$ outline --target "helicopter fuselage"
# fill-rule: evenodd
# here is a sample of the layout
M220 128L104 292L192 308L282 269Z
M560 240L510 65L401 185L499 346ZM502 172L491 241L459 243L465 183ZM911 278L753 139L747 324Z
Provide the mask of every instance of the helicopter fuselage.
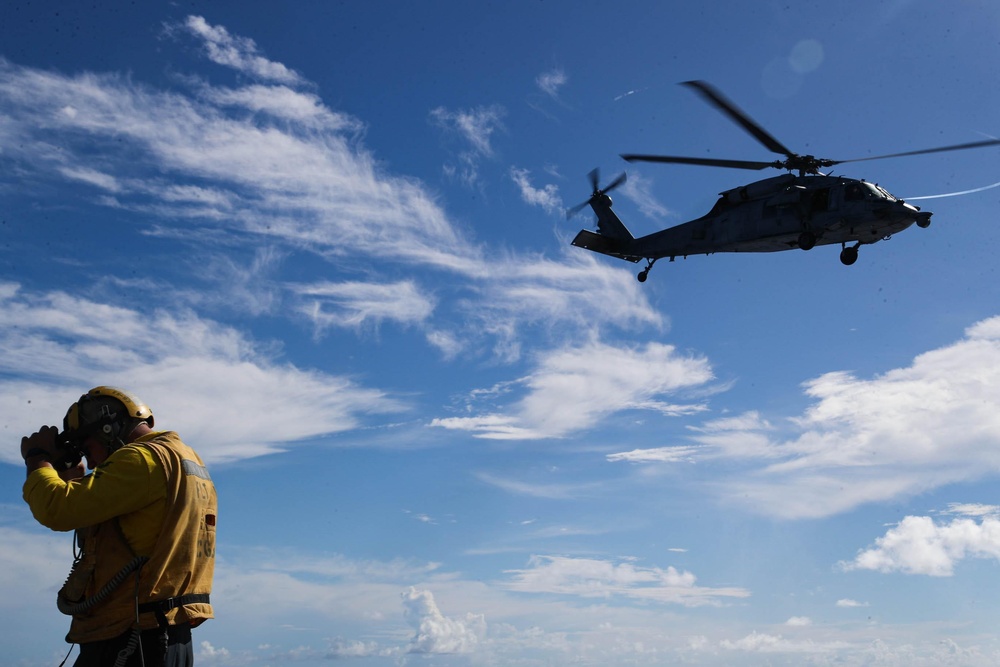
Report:
M859 246L878 242L917 223L921 227L929 226L931 214L896 198L874 183L838 176L785 174L723 192L712 210L704 216L639 238L633 237L611 208L611 198L603 194L589 202L597 216L599 233L582 230L573 241L574 245L633 262L646 259L650 266L658 259L724 252L773 252L799 248L807 250L817 245L842 244L841 262L854 264Z

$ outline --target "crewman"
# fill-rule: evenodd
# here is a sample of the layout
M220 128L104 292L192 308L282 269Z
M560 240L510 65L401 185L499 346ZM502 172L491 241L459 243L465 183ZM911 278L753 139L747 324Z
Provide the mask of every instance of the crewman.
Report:
M98 386L85 393L66 413L62 429L47 425L21 440L21 452L28 470L22 494L38 523L57 531L74 531L74 562L69 577L57 597L58 609L73 617L66 640L81 647L74 667L183 667L193 665L192 629L214 616L210 598L214 571L217 501L215 488L203 461L174 431L155 431L152 410L131 393L115 387ZM92 472L85 475L83 457Z

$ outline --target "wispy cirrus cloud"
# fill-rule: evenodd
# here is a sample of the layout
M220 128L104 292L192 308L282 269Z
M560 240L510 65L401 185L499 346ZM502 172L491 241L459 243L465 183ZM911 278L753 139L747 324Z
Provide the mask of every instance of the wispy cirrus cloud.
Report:
M434 200L416 181L379 172L372 157L354 139L359 122L325 108L313 94L254 85L241 89L198 87L193 93L158 91L120 76L85 73L72 76L16 66L0 58L0 101L8 118L2 130L11 143L7 156L36 177L55 174L90 184L108 194L105 205L153 214L198 228L220 226L250 242L266 238L301 250L307 248L332 260L349 254L472 274L480 252L457 231ZM233 107L263 112L252 116L231 112ZM52 139L58 137L62 150L52 150ZM94 145L102 147L94 159Z
M562 68L554 68L542 73L537 76L535 82L539 89L547 95L557 100L560 89L567 84L569 80L568 76Z
M218 64L226 66L259 79L275 81L287 84L300 84L304 82L299 75L282 64L268 59L259 53L258 47L253 39L232 35L225 27L210 25L203 17L192 15L187 17L183 23L166 26L168 32L183 30L200 39L208 58Z
M565 208L557 186L553 184L548 184L539 189L534 187L531 182L529 170L511 167L509 174L519 189L523 200L530 205L538 206L550 214L561 214Z
M304 301L298 309L311 320L318 332L330 326L350 328L359 328L366 325L377 326L384 321L392 321L403 325L423 323L432 315L435 305L434 300L423 293L413 281L407 280L389 284L367 283L352 281L339 283L325 282L292 286L291 290Z
M430 117L433 123L447 132L460 138L465 147L456 153L458 164L446 164L445 173L455 177L468 187L480 186L479 167L481 160L494 157L493 135L505 129L503 121L507 111L501 106L493 105L464 110L450 110L444 107L437 107L430 112Z
M651 180L645 177L639 172L633 170L629 175L628 179L620 189L622 194L636 205L644 216L657 220L662 220L673 215L672 211L658 200L652 193L653 184Z
M91 203L126 214L151 238L180 242L196 248L199 264L217 267L219 304L244 305L256 315L285 302L300 303L300 294L287 291L280 264L308 253L353 276L375 265L391 265L400 275L389 284L417 284L412 271L439 271L460 277L450 288L453 307L435 308L427 326L427 341L447 357L486 350L505 362L519 359L525 326L544 334L566 325L633 327L664 326L664 319L624 269L572 249L555 258L491 249L467 237L419 180L385 172L364 146L361 121L327 107L300 76L262 56L255 44L192 16L170 32L198 40L210 60L245 73L257 73L247 86L215 85L206 79L184 79L179 87L161 90L125 76L84 72L72 75L20 66L0 58L0 103L6 119L0 129L6 157L20 174L18 189L74 183ZM385 294L370 290L371 305L356 297L314 298L322 307L316 311L316 326L348 326L353 320L413 322L428 313L425 294L408 314L388 307ZM473 161L491 158L505 112L500 106L454 111L440 108L431 115L461 141ZM267 246L267 281L235 276L234 267ZM555 189L533 189L538 205L560 208ZM252 282L266 298L257 299L245 289ZM375 282L354 277L336 282ZM194 292L174 289L174 297Z

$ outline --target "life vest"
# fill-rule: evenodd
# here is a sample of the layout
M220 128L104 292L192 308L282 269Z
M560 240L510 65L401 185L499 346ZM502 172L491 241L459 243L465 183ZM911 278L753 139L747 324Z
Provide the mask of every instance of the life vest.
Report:
M214 574L217 501L215 488L200 457L173 432L159 432L126 446L149 448L163 469L166 477L166 510L159 535L147 561L134 573L130 574L102 600L86 611L74 613L67 641L73 643L86 643L117 637L135 624L137 601L139 605L139 629L152 629L165 622L171 625L190 623L193 628L214 615L208 599ZM116 518L78 531L83 553L81 561L74 569L92 570L85 588L85 598L94 596L136 557L121 531Z

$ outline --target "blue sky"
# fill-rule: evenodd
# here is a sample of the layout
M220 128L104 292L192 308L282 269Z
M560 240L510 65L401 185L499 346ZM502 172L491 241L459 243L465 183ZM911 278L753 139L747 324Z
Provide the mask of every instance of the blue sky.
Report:
M934 212L933 224L862 249L857 265L841 266L836 247L762 255L717 255L660 263L640 285L635 266L569 246L590 212L566 221L563 211L589 196L588 171L600 167L604 183L627 170L629 181L614 193L615 209L637 236L700 216L724 190L755 180L756 173L673 165L625 165L622 152L771 160L761 146L678 81L709 80L794 151L848 159L996 138L1000 7L991 2L701 3L138 3L111 7L13 1L0 27L0 421L10 444L1 457L0 585L5 659L24 665L57 664L67 624L51 603L71 563L71 539L36 526L20 498L19 437L59 420L70 403L92 385L117 383L150 403L160 426L176 430L208 460L221 497L214 619L196 631L198 664L521 665L997 664L1000 614L992 592L1000 556L1000 416L1000 283L996 275L998 189L916 202ZM846 165L838 173L875 182L907 199L982 188L1000 180L1000 150L986 149Z

